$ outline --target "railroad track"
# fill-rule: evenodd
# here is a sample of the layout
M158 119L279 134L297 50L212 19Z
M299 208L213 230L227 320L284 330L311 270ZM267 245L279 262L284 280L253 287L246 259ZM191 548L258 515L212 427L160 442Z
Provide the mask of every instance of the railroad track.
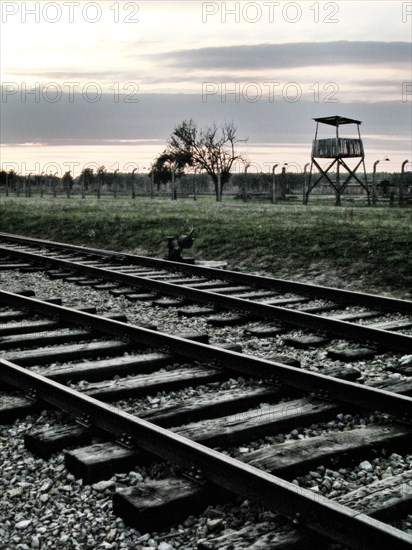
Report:
M145 257L122 254L4 234L0 234L0 268L7 269L13 266L22 270L46 270L50 277L63 279L81 285L90 285L97 289L110 289L115 295L122 295L133 301L148 300L159 306L177 308L179 314L188 317L209 316L209 324L225 326L263 319L273 325L266 329L255 331L257 336L272 336L285 331L285 325L299 327L310 333L290 344L303 347L322 345L325 339L313 334L319 332L386 349L409 353L411 348L412 302L391 298L235 272L173 262ZM371 349L355 352L349 349L346 357L350 360L362 356L369 357L374 353ZM349 313L344 311L348 305L358 309ZM345 359L345 353L338 353L339 358ZM388 318L388 312L395 315L394 319Z
M289 529L282 543L321 548L330 539L354 548L411 547L411 536L377 519L404 514L410 504L410 472L379 481L367 495L351 494L332 500L291 483L291 478L326 461L338 465L371 456L381 448L391 449L403 454L410 451L411 387L409 378L381 383L381 388L368 386L350 380L301 369L296 366L243 354L236 348L224 348L207 343L207 335L172 335L147 327L131 325L124 319L103 317L32 297L3 291L0 295L1 349L1 379L12 388L23 390L26 396L16 395L4 396L1 414L4 422L43 408L46 404L64 411L83 426L75 425L66 419L63 424L27 434L26 443L29 449L46 457L71 445L80 447L66 453L66 467L87 482L96 482L156 456L179 466L181 472L201 470L201 480L176 478L145 484L143 488L127 487L114 493L113 505L116 512L140 528L148 526L157 531L164 525L154 503L161 502L170 522L179 522L189 512L205 505L214 495L227 500L232 493L261 500L267 508L288 518L301 530ZM265 436L328 421L347 412L354 414L363 411L378 411L380 420L351 433L343 430L331 438L311 437L263 447L243 454L239 461L227 449ZM323 331L403 353L410 351L411 336L374 327L367 327L346 321L324 318L320 325ZM266 319L281 321L281 325L311 328L321 316L220 294L217 303L231 308L232 300L242 300L243 306L235 309L248 312L246 301ZM109 268L84 265L88 277L99 275L96 287L109 278L117 283L138 286L167 295L181 296L187 288L174 283L164 283L145 277L121 273L111 264ZM166 402L155 408L132 415L124 404L160 392L166 393L201 384L213 390L204 398L189 398L179 405ZM2 268L10 270L16 255L33 265L41 254L2 246ZM381 311L393 311L403 316L411 310L409 302L382 299ZM243 386L231 391L219 390L219 384L240 375L251 379ZM215 303L215 293L188 287L190 299L201 296L200 303ZM65 269L67 260L49 257L54 268ZM202 548L219 548L218 539L199 543ZM97 434L104 440L97 445L83 447ZM350 369L343 367L332 373L346 379ZM392 490L390 502L382 503L378 496L387 494L388 488ZM346 348L346 357L357 357L354 349ZM405 329L407 321L389 321ZM216 486L230 492L217 495ZM149 505L144 488L152 494ZM310 337L305 342L316 346Z

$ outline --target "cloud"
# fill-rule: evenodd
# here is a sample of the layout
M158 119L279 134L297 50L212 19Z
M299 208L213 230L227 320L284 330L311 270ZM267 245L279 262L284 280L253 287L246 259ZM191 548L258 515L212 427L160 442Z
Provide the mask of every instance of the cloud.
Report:
M241 45L181 50L162 54L159 61L165 61L168 65L172 65L190 70L199 69L228 69L235 70L258 69L277 69L348 64L384 65L388 64L395 65L411 63L411 55L410 44L406 42L350 41L337 41L316 43L312 42L300 43Z
M1 142L14 144L44 142L52 144L104 143L108 140L119 143L123 140L152 139L163 139L165 143L173 128L183 120L192 118L202 127L214 122L233 121L238 128L240 137L248 137L250 143L267 142L290 143L312 143L315 124L312 118L337 114L364 121L360 129L368 135L406 136L410 138L411 131L410 112L410 102L392 101L370 103L363 101L352 103L327 103L303 100L294 103L280 98L272 102L263 99L257 102L237 101L231 96L224 102L219 94L208 97L203 102L201 94L138 94L136 102L125 102L126 97L120 94L118 103L113 95L105 94L95 103L76 93L71 103L68 95L64 94L61 100L55 103L46 102L42 95L37 103L34 96L28 96L26 102L22 103L20 94L8 95L2 106Z

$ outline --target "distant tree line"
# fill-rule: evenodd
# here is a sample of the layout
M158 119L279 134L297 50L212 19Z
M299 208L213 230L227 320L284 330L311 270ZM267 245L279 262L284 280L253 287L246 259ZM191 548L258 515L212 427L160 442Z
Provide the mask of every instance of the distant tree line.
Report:
M11 171L0 171L0 191L1 195L26 196L50 196L72 195L85 197L90 196L100 197L105 196L127 196L134 199L139 196L169 196L173 198L192 196L195 200L199 195L216 195L215 182L206 172L184 172L173 180L172 174L167 175L152 170L151 174L132 172L110 172L102 167L97 170L86 168L75 179L68 171L62 176L33 174L24 176ZM247 172L243 171L232 174L230 179L225 185L223 194L243 200L260 199L270 200L273 186L273 174L266 172ZM393 193L397 198L400 193L407 197L412 194L412 173L382 173L376 173L376 182L378 197L389 199ZM274 195L275 200L286 200L294 197L301 198L305 181L305 174L285 171L276 174L275 179ZM330 194L329 183L325 180L314 190L313 194ZM362 191L357 185L346 189L345 194L358 194ZM372 174L368 174L368 181L371 182Z

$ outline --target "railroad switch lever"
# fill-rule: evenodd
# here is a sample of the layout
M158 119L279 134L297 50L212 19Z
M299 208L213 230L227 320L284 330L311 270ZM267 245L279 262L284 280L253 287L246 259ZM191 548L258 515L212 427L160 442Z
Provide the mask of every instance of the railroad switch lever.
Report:
M194 241L193 235L195 230L193 228L189 234L183 234L179 236L172 236L166 237L167 244L168 248L168 253L165 259L171 261L187 263L194 263L194 258L182 257L182 250L192 248Z

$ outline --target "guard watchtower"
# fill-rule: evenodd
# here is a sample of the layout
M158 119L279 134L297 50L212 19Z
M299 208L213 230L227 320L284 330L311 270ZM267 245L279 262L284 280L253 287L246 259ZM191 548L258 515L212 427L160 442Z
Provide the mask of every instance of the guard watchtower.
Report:
M341 204L340 198L342 193L353 177L366 190L369 205L370 203L370 191L368 186L364 158L364 150L359 128L361 121L339 116L328 116L330 117L314 118L317 124L315 135L312 146L311 163L311 167L308 185L304 194L304 203L307 204L310 192L315 188L317 184L325 178L335 191L336 199L336 206ZM339 126L356 123L357 127L358 138L348 138L339 136ZM335 127L336 131L334 137L323 139L317 139L319 126L319 123ZM348 158L360 158L354 168L350 168L345 160ZM322 168L317 159L333 159L326 168ZM356 170L363 164L364 178L363 182L356 174ZM318 177L312 176L313 165L319 170ZM345 170L348 174L341 182L341 169ZM330 171L336 165L334 176Z

